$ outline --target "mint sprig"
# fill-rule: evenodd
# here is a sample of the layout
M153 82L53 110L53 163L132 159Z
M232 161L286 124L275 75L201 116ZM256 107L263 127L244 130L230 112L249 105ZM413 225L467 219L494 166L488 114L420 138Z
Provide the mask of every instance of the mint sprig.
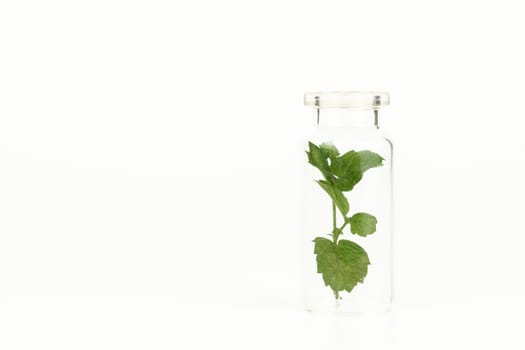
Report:
M332 225L331 240L324 237L317 237L313 240L317 266L317 272L322 274L323 282L332 289L336 298L339 299L339 291L351 292L358 283L362 283L368 272L369 258L365 250L355 242L338 238L346 227L350 224L350 233L365 237L376 231L377 219L371 214L359 212L349 217L350 204L344 193L352 190L362 179L364 173L368 170L383 165L383 158L376 153L366 150L357 152L352 150L341 155L337 148L332 143L323 143L319 146L309 141L307 154L309 163L318 169L324 178L316 181L319 185L329 196L332 202ZM337 208L343 217L343 223L339 228L337 224Z

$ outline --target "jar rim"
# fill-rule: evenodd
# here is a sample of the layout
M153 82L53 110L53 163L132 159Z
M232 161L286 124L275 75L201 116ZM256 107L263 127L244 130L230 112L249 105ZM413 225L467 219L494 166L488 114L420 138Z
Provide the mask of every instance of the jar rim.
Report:
M316 92L306 92L304 95L304 102L305 106L316 108L344 108L367 109L378 109L383 106L389 105L390 101L390 95L388 92L380 91L318 91Z

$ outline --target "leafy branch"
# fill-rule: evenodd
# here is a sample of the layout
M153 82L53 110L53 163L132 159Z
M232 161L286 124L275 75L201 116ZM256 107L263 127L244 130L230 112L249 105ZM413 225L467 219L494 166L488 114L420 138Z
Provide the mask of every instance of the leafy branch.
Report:
M323 143L318 146L309 141L307 154L308 162L319 170L324 178L316 181L319 185L329 196L332 202L332 225L331 240L323 237L316 237L313 241L317 264L317 272L322 274L324 283L332 289L336 299L339 299L339 292L345 290L350 293L357 283L362 283L368 272L369 258L365 250L353 241L340 239L339 236L343 234L346 226L350 225L350 233L365 237L376 231L377 219L371 214L359 212L349 217L350 204L344 193L352 190L356 184L360 182L365 172L370 169L383 165L383 158L376 153L366 150L357 152L352 150L341 155L335 146L330 143ZM337 209L342 214L343 223L339 228L337 224Z

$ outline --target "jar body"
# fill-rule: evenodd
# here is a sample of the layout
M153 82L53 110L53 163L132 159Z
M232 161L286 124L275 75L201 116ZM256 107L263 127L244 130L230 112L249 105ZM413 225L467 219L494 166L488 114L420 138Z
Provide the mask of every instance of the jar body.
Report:
M390 310L392 299L392 144L379 131L375 122L355 123L355 120L374 119L374 110L344 121L339 114L336 119L344 123L323 123L323 111L317 126L312 130L305 143L307 154L305 158L306 178L305 185L304 258L305 306L308 311L334 311L346 313L384 312ZM317 146L326 157L325 172L319 169L311 158ZM344 158L353 159L354 169L357 159L361 159L361 172L341 165ZM338 189L339 183L345 175L348 171L348 178L354 178L355 184ZM368 165L367 159L370 155L379 156L381 161ZM346 199L348 209L341 203L341 193ZM328 149L334 152L330 157ZM352 111L341 111L348 114Z

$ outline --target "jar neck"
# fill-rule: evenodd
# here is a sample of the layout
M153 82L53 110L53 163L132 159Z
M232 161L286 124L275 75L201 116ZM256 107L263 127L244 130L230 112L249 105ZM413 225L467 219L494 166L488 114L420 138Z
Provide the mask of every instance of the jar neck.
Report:
M366 109L336 108L319 108L316 110L317 116L317 125L323 127L351 127L366 128L379 129L378 118L378 109Z

